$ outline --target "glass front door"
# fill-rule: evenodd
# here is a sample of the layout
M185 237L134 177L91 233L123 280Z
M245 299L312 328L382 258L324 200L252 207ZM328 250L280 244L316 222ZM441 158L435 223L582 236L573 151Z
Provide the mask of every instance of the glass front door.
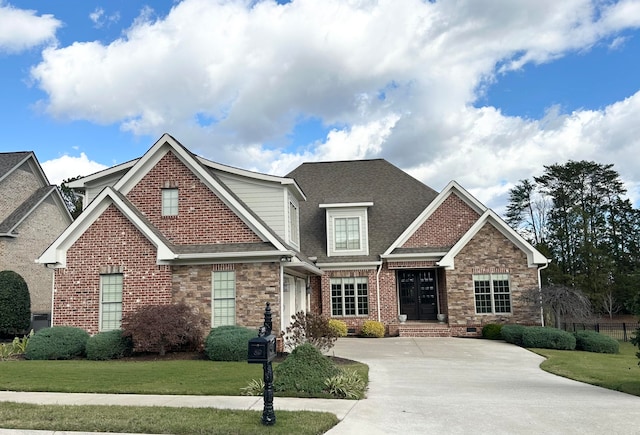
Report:
M430 268L429 270L409 271L398 271L398 279L401 314L406 314L408 320L436 320L438 311L437 308L437 289L436 270Z

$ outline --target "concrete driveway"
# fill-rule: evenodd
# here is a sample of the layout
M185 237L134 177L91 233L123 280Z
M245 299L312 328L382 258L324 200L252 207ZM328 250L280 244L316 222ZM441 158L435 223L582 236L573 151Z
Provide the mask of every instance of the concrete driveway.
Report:
M370 365L370 385L367 399L358 402L341 422L327 434L531 434L640 434L640 398L573 381L544 372L539 367L543 358L524 349L502 342L474 339L452 338L396 338L374 339L345 338L338 341L331 353L337 356L359 360ZM640 368L632 366L631 370L637 370L640 380Z

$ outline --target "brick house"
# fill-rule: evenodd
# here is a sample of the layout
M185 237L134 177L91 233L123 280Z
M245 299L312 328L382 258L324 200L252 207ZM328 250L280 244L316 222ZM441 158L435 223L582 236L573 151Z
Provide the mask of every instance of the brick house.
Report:
M50 184L33 152L9 152L0 154L0 270L11 270L21 275L27 283L30 294L33 327L37 328L49 325L51 309L51 293L53 272L41 266L34 261L73 220L56 186Z
M548 260L454 181L439 194L384 160L317 163L305 163L283 178L225 166L194 155L169 135L164 135L140 158L74 181L71 186L85 195L86 209L38 259L55 269L53 323L79 326L92 333L119 327L122 313L136 310L140 305L185 302L211 318L211 325L237 324L252 327L260 325L266 300L271 302L275 334L285 328L292 314L301 310L311 310L344 320L356 332L365 319L381 320L391 334L474 335L483 323L498 321L539 323L539 313L520 299L520 291L538 286L538 270ZM398 314L406 314L410 322L399 325ZM437 323L438 313L447 316L444 324Z

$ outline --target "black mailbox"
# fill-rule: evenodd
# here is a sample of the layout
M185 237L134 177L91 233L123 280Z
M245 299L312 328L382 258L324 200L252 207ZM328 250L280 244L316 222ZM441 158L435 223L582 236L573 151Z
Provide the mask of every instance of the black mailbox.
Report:
M272 334L265 336L261 336L250 339L248 343L248 363L267 363L272 361L276 355L276 337Z

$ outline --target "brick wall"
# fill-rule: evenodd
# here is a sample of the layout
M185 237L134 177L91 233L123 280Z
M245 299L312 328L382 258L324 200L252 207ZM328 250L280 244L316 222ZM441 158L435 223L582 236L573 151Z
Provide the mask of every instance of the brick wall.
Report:
M235 214L199 179L170 151L159 161L126 196L173 244L201 244L261 242L260 238ZM162 216L162 188L178 188L178 216Z
M175 302L183 302L195 308L209 319L211 319L212 283L212 273L216 270L233 270L236 274L236 324L251 328L258 328L264 322L264 313L266 302L270 303L272 315L273 333L278 335L280 326L280 282L279 263L245 263L241 264L220 264L173 266L172 297Z
M28 198L39 188L43 186L35 174L32 173L27 161L22 166L12 172L10 175L0 182L0 221L3 220Z
M473 325L481 327L483 324L499 322L533 324L540 323L539 312L532 304L524 302L521 297L522 291L538 287L537 268L528 268L526 255L501 234L493 225L487 223L476 235L458 254L455 258L455 270L446 270L446 279L448 303L448 321L451 326L465 326ZM483 273L508 273L510 278L512 314L476 314L472 275Z
M166 304L171 302L171 271L169 266L156 266L156 249L122 214L115 206L111 205L107 209L67 251L67 268L57 269L55 275L53 324L81 327L92 334L97 333L99 329L100 273L108 269L123 271L123 313L135 311L141 306L149 304Z
M419 247L451 247L459 240L478 219L479 215L473 210L456 194L452 193L444 201L414 233L403 246L404 248Z

